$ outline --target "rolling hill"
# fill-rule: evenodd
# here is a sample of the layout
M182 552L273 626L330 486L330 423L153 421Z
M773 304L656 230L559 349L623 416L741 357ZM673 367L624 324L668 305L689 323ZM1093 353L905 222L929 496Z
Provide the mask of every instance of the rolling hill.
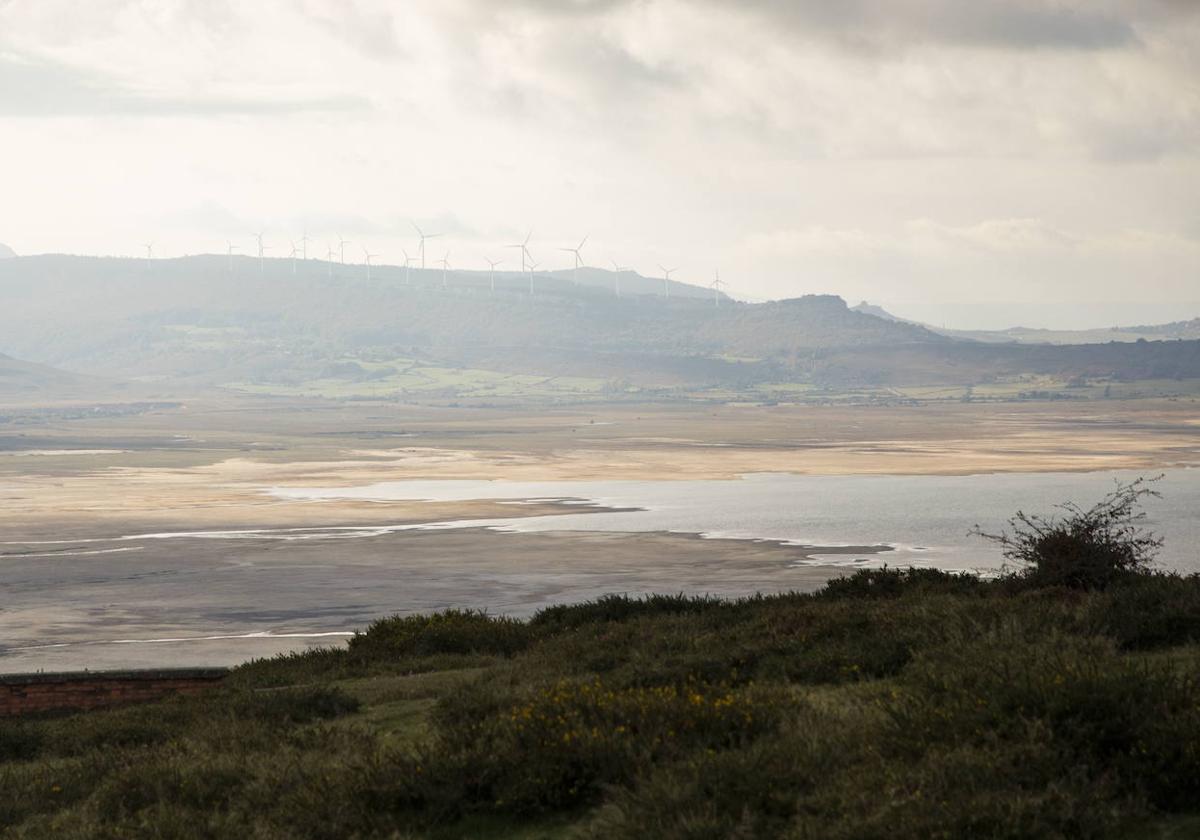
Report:
M88 377L60 370L44 365L24 361L0 354L0 401L10 401L28 398L43 400L50 398L66 398L99 390L101 384Z
M364 267L305 261L208 256L155 261L47 255L0 261L0 294L12 304L0 310L0 351L71 371L125 379L341 395L364 392L338 383L371 383L400 392L419 386L448 396L460 392L463 379L512 376L563 377L582 387L662 393L710 388L732 395L768 383L820 388L981 383L1032 375L1069 379L1200 378L1200 341L1062 347L963 340L822 295L758 304L741 303L702 287L674 282L667 297L662 280L623 273L618 296L613 272L581 268L577 284L570 271L534 274L532 294L529 275L497 271L494 293L488 272L403 269L395 266Z

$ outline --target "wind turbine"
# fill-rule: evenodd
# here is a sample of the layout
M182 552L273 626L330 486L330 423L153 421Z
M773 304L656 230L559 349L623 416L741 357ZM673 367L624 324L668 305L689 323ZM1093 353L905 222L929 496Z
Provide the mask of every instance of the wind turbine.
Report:
M660 269L664 272L664 296L669 299L669 287L671 274L675 272L677 268L668 269L660 264L659 265Z
M410 276L410 268L411 264L414 259L408 255L406 250L402 249L405 259L405 285L411 285Z
M620 266L615 260L611 260L614 270L615 293L617 297L620 297L620 275L629 267Z
M269 250L269 246L264 246L262 232L254 234L257 241L258 257L260 264L260 276L264 274L265 270L264 257L265 251Z
M714 291L714 305L719 308L720 298L720 288L723 284L719 276L719 270L714 270L714 280L711 286Z
M327 264L328 276L331 281L333 278L333 255L334 255L332 246L327 244Z
M421 269L425 270L425 240L439 237L443 234L439 233L431 234L425 234L421 228L413 221L412 225L418 234L420 239L419 248L419 254L421 262Z
M529 269L530 295L532 298L534 290L534 271L540 263L533 261L531 254L528 262L530 262Z
M559 251L569 252L574 255L574 263L572 277L572 282L577 284L577 272L582 263L581 251L587 241L588 237L586 235L576 248L560 248Z
M236 248L232 241L227 241L227 247L228 269L231 277L233 274L233 260L232 258Z
M489 263L490 269L490 282L491 292L494 296L495 288L495 270L498 265L502 264L503 260L498 260L494 261L489 258L484 259Z
M307 260L307 245L311 240L307 236L306 229L305 229L300 240L302 248L302 260L306 262Z
M146 259L150 261L153 257L153 248L154 242L143 244L143 246L146 250L147 254Z
M448 259L449 255L449 251L447 250L445 255L440 262L443 269L443 273L442 277L443 281L443 289L448 289L447 276L447 272L449 268L449 263Z
M532 234L532 229L531 229L522 243L507 245L506 248L517 248L521 249L521 255L522 273L526 272L527 262L527 257L532 262L532 258L529 252L527 246Z
M343 266L345 263L344 249L347 244L352 244L351 242L342 238L339 233L338 239L339 245L339 251L340 261Z
M371 260L375 257L380 256L377 254L371 254L366 247L362 248L364 254L366 269L366 278L368 282L371 280L371 269L372 265Z
M296 256L299 251L294 241L289 240L291 247L289 258L291 262L291 269L294 277L296 274Z

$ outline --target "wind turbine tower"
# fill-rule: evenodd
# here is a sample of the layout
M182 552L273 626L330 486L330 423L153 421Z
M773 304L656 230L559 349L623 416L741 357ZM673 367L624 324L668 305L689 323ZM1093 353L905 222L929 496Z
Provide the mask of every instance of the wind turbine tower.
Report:
M530 297L532 298L534 291L534 271L540 263L533 261L532 257L530 254L529 263L529 284L530 282L529 291Z
M498 265L502 264L503 260L496 260L494 261L489 258L484 259L489 263L490 269L490 284L491 294L494 295L495 289L495 270Z
M572 277L572 282L577 284L577 273L582 264L581 250L587 242L588 236L585 236L576 248L561 248L558 250L572 253L574 257L574 261Z
M405 249L402 249L405 259L405 285L411 285L410 274L410 268L411 264L415 258L410 257Z
M443 270L442 278L443 282L443 288L444 290L448 288L447 273L450 266L448 260L449 252L448 249L440 262Z
M294 277L296 274L296 257L299 251L294 241L289 240L291 246L291 250L289 256L291 263L291 270Z
M327 244L327 263L328 277L331 281L333 278L333 256L334 254L332 246Z
M529 252L527 246L532 234L532 228L522 243L506 245L507 248L517 248L521 250L521 270L523 274L526 270L527 266L527 257L531 262L532 258Z
M414 222L412 225L418 234L420 240L419 245L419 254L422 270L426 269L425 256L425 243L427 239L437 238L443 234L438 233L432 234L425 234L421 228Z
M669 291L671 279L671 274L675 272L677 268L668 269L660 264L659 266L664 275L664 297L669 299Z
M344 265L345 261L344 249L347 244L353 244L349 241L343 239L339 234L338 238L339 244L339 255L341 264Z
M265 246L263 240L263 234L261 232L254 234L257 241L258 258L260 265L260 277L265 273L265 266L264 255L266 250L269 250L269 246Z
M362 250L363 250L366 268L366 278L368 282L371 280L371 269L372 265L371 260L380 255L376 254L371 254L365 246Z
M620 297L620 278L622 273L627 270L627 267L621 266L614 260L611 260L614 270L614 283L615 293L617 297Z
M714 280L711 286L714 291L714 305L719 308L720 298L720 288L723 284L719 276L719 270L714 270Z

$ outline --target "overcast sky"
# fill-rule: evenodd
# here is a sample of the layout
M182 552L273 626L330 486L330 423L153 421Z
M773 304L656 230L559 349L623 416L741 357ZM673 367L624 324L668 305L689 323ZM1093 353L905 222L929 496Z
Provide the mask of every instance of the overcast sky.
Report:
M590 234L584 256L590 264L624 263L652 275L660 262L681 267L675 278L707 284L718 266L733 295L756 299L824 292L881 303L899 314L966 327L1111 325L1200 316L1200 3L1195 0L502 0L253 0L74 0L0 0L0 240L20 252L135 254L151 239L159 256L224 251L228 239L249 254L258 228L280 256L306 227L320 256L339 233L352 242L346 256L361 259L361 244L393 264L415 249L410 220L443 234L455 267L484 267L483 257L512 257L500 247L534 228L531 250L544 265L569 264L562 248Z

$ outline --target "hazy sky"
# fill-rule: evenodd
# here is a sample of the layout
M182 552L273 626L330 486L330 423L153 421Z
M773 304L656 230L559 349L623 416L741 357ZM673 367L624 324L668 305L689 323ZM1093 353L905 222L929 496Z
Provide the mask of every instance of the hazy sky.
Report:
M414 247L409 220L443 233L455 267L479 266L532 226L534 256L550 266L569 263L557 249L592 235L584 254L591 265L615 259L651 275L660 262L681 267L675 278L707 283L718 266L734 295L764 299L824 291L882 303L900 314L961 326L1054 325L1081 327L1200 316L1200 3L1195 0L559 0L257 0L237 3L218 0L0 0L0 240L20 252L138 253L148 240L162 256L223 251L228 238L249 254L256 228L280 256L307 225L313 254L341 233L357 261L362 243L393 264Z

